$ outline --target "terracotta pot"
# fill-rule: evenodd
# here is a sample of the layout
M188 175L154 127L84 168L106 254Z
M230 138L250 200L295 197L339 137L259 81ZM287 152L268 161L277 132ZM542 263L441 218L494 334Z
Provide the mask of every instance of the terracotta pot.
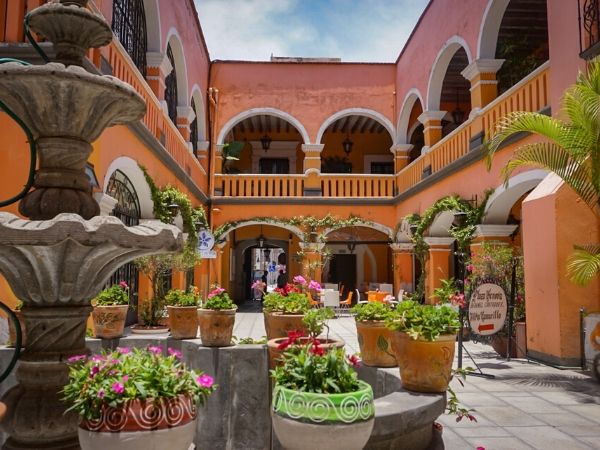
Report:
M501 357L506 358L509 356L509 354L507 350L508 346L508 336L504 335L499 335L497 334L491 339L490 344L494 349ZM517 346L516 339L514 335L511 341L510 351L510 358L517 358Z
M115 408L104 406L99 419L95 420L81 420L78 433L82 450L102 450L107 448L121 450L138 449L142 448L146 450L166 448L177 450L187 450L192 443L196 429L197 411L195 402L187 396L180 396L175 398L154 400L135 400L127 402L122 406Z
M21 330L21 347L25 347L26 343L26 335L25 322L22 316L22 312L19 310L13 310L13 311L17 318L19 322ZM9 338L11 345L15 346L16 342L16 329L13 322L9 317L8 321L9 333Z
M298 330L307 334L307 331L302 321L304 314L283 314L279 312L269 312L271 313L264 312L265 328L268 340L277 338L286 337L288 336L288 332Z
M109 339L121 337L124 331L125 321L128 309L128 305L118 305L114 306L94 306L92 313L92 315L96 337L101 338Z
M384 321L356 321L357 335L360 348L361 358L364 365L378 367L393 367L397 366L396 360L391 347L392 332L385 325Z
M392 335L392 348L399 366L401 380L404 388L412 391L434 393L442 393L446 392L450 378L456 343L456 335L441 335L437 340L432 342L421 339L414 340L408 334L395 331Z
M278 349L278 346L288 338L275 338L268 341L267 343L269 355L269 368L274 370L276 366L281 364L281 361L278 361L279 359L285 351ZM320 341L322 347L327 351L331 348L335 347L338 348L342 348L345 346L345 342L343 340L331 339L323 339L319 338L319 343ZM303 337L299 339L301 345L305 345L311 339L307 337Z
M197 307L193 306L182 307L176 306L166 306L169 314L169 327L171 331L171 336L176 339L191 339L196 338L198 331L198 318Z
M200 336L202 340L202 345L210 347L220 347L231 346L236 309L222 310L213 310L199 308L197 312L200 330Z
M374 424L374 416L375 412L373 394L371 385L359 380L360 386L359 391L341 394L322 394L302 392L281 387L276 385L273 392L272 409L273 429L283 448L290 450L319 449L336 450L358 450L363 449L370 437Z

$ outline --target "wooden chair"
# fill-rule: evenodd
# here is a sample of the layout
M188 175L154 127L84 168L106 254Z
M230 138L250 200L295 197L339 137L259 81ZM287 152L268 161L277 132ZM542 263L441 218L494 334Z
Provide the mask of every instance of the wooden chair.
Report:
M349 313L352 302L352 298L354 293L353 291L349 291L346 299L340 302L338 310L338 313L341 317L343 311L347 312L349 316Z
M310 292L307 292L306 294L310 304L311 308L320 308L321 306L321 302L319 301L314 300Z

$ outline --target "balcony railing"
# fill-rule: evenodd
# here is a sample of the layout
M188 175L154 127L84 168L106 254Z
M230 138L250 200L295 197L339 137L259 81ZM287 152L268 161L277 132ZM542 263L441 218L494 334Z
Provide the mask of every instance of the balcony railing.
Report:
M326 197L342 198L345 197L364 197L371 198L394 197L394 175L352 174L320 174L321 188L321 196Z
M548 93L549 79L549 63L547 62L534 71L499 97L482 109L478 115L468 120L455 130L431 147L429 151L414 161L397 174L397 180L398 193L401 193L411 188L428 176L437 172L469 153L471 138L481 132L489 133L494 127L498 120L510 112L521 111L538 112L549 105Z
M305 175L293 175L237 174L235 175L215 174L215 187L218 192L220 190L222 196L227 197L303 197L304 185L306 179Z
M580 55L582 58L589 59L600 54L600 4L599 0L578 0L579 16L579 27Z

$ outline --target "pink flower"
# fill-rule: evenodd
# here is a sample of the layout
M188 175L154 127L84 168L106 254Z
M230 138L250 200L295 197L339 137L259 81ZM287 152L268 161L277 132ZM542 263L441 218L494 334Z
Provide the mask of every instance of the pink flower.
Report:
M149 346L147 350L156 355L161 355L162 353L162 348L157 346Z
M305 278L301 275L298 275L293 278L293 283L302 285L306 285L307 282Z
M478 450L486 450L485 447L481 446L479 446L475 449Z
M69 357L67 360L68 363L75 363L87 359L87 356L85 355L76 355Z
M100 370L98 366L93 366L90 372L90 378L94 378L99 372Z
M119 287L123 289L123 290L127 290L128 288L128 286L126 282L125 281L121 281L119 284Z
M91 357L91 360L94 362L100 362L104 360L104 356L102 355L96 354Z
M474 270L474 266L471 264L470 264L466 266L466 270L469 272L472 272Z
M317 291L319 291L321 290L321 286L317 281L311 280L309 284L308 285L308 289L313 289Z
M104 398L105 394L104 388L103 390L102 388L98 390L97 397L100 398Z
M131 353L130 352L130 348L126 347L117 347L117 351L123 355Z
M361 361L356 355L347 356L349 361L355 369L356 369L360 368L361 364Z
M204 374L196 378L196 382L201 386L207 388L208 388L212 387L214 383L214 380L210 375Z
M124 391L124 386L123 384L119 382L116 382L112 384L112 390L117 394L122 394Z
M181 359L183 353L175 349L169 347L168 350L169 355L173 356L178 359Z
M129 377L128 375L124 375L122 379L124 383L128 381Z

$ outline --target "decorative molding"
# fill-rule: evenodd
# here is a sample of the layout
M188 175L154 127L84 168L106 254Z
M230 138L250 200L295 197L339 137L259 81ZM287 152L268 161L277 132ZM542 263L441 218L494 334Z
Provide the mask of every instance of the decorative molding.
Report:
M395 144L390 148L390 152L394 155L398 157L401 153L408 154L413 149L414 145L412 144Z
M391 243L393 244L389 244L390 248L395 252L402 252L411 253L415 250L414 249L415 244L411 243Z
M423 124L424 125L425 125L429 122L434 121L440 121L444 118L447 113L447 111L441 111L427 110L422 113L422 114L418 116L417 120Z
M516 230L518 225L514 224L509 225L485 224L481 224L476 226L476 228L473 237L508 237Z
M146 62L148 68L158 68L163 79L167 76L172 72L173 68L166 54L159 52L146 52Z
M452 245L455 240L454 238L448 237L442 237L428 236L430 237L425 237L424 239L427 244L431 246L448 246ZM447 249L442 249L445 250Z
M225 144L217 144L215 150L215 154L219 156L222 156L223 152L223 147L224 149Z
M202 141L197 141L197 151L208 151L210 145L210 141L204 140Z
M118 200L108 195L103 192L96 192L93 196L99 205L100 209L100 216L109 216L118 202Z
M505 61L504 59L478 59L469 64L461 73L462 76L468 80L471 81L477 76L483 73L491 73L495 74L501 67Z
M177 118L179 119L183 119L187 121L187 125L191 124L196 116L195 112L194 111L191 107L192 106L177 106Z
M302 151L306 153L309 152L316 152L321 153L324 147L324 144L302 144L301 147Z

